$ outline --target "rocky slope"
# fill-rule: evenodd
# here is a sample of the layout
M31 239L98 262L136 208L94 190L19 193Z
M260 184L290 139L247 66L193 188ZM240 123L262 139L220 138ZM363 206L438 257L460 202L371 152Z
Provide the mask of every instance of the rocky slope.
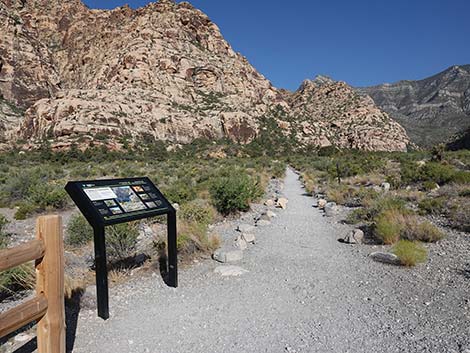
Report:
M413 142L423 146L431 146L437 143L445 142L454 135L462 132L470 127L470 65L454 66L434 76L418 81L402 81L392 84L388 84L358 89L360 91L369 95L373 98L376 104L388 113L395 119L404 126Z
M343 83L330 83L342 92L332 96L328 88L304 89L292 94L275 88L224 40L217 26L204 14L186 2L177 4L170 0L161 0L136 10L125 7L110 10L90 10L78 0L55 1L37 0L0 0L0 92L8 102L27 109L19 127L10 124L4 135L27 141L33 145L45 138L50 139L55 147L66 147L74 143L86 146L91 141L98 140L116 148L125 140L155 139L178 143L187 143L197 138L217 139L226 137L240 143L247 143L258 137L261 117L280 106L293 121L301 114L302 119L287 127L288 133L298 135L299 143L320 146L331 144L366 149L402 150L406 148L407 137L403 130L368 99L352 99L353 91ZM279 121L282 133L286 133L286 122ZM313 108L317 104L326 104L325 108ZM332 120L338 119L337 125L332 124Z
M409 140L403 128L397 123L391 120L387 114L376 107L373 101L367 96L360 96L354 89L343 82L337 82L323 76L319 76L313 81L306 80L296 92L289 97L288 101L291 108L290 113L295 118L293 124L298 126L293 130L297 132L297 139L305 143L323 147L333 145L342 148L369 150L389 150L389 146L394 146L392 149L405 150Z

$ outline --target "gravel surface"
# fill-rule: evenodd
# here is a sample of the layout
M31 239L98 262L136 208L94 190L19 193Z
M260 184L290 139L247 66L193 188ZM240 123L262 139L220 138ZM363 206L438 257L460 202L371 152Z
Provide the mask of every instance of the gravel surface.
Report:
M388 250L381 246L341 244L337 239L344 236L352 227L340 223L341 215L327 219L320 210L312 207L313 198L305 196L297 175L288 169L283 193L289 202L286 210L274 210L278 214L269 225L255 228L256 244L248 247L242 260L231 264L227 276L222 276L220 266L229 266L207 259L179 272L179 288L173 289L165 286L160 276L156 274L141 277L111 289L110 306L111 317L107 322L97 318L94 310L82 309L79 314L73 352L193 352L461 352L470 353L470 263L468 234L451 233L447 239L431 247L429 263L410 269L377 263L367 257L370 252ZM227 231L222 235L226 243L235 237L238 221L232 221L219 228Z

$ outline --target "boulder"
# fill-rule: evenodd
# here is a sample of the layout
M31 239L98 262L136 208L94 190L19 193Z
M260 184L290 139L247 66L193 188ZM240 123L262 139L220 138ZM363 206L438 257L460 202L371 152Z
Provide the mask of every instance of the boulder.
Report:
M275 218L277 215L272 211L268 210L266 213L267 216L271 219L271 218Z
M251 243L254 244L256 239L254 234L250 233L244 233L243 232L242 237L247 243Z
M270 207L274 207L275 205L275 204L274 200L270 199L269 199L265 201L264 204L265 206Z
M256 225L259 226L266 226L271 224L271 222L267 220L265 220L261 219L257 221Z
M251 225L247 224L240 224L237 228L238 231L242 233L249 233L254 231L255 229L255 227Z
M339 209L336 203L332 202L328 202L325 206L324 208L325 214L327 217L331 217L336 215L339 213Z
M387 192L389 191L391 187L390 183L386 182L383 182L381 185L381 187L382 191Z
M382 252L374 252L369 255L374 261L395 265L400 265L401 263L399 259L395 254Z
M380 193L382 192L382 188L380 186L376 185L375 184L372 188L375 192Z
M234 262L239 261L243 259L243 251L241 250L224 251L224 250L219 249L215 251L213 255L213 259L219 262L225 263L230 262Z
M362 244L364 239L364 232L360 229L354 229L346 235L346 237L342 240L346 243L353 244Z
M276 203L276 207L284 209L288 208L287 207L288 200L285 198L279 198Z
M239 276L245 273L246 273L250 272L240 267L231 265L227 265L225 266L219 266L215 268L214 273L220 274L222 277L231 276Z
M262 213L260 217L259 216L258 221L261 220L269 221L273 218L276 217L276 214L273 212L269 210L267 211Z
M235 239L234 244L235 247L241 250L243 250L247 249L248 245L245 239L240 235Z
M325 205L328 203L327 200L323 199L319 199L317 202L317 207L320 209L324 209Z

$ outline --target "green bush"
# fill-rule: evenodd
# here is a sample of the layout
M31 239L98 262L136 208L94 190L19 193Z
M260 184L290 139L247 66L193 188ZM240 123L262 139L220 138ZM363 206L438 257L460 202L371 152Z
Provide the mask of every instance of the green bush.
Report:
M17 220L23 220L35 212L38 211L38 207L30 202L31 201L23 201L18 204L18 208L15 213L14 218Z
M386 196L374 198L367 198L367 205L364 198L363 201L362 199L364 207L360 209L354 210L348 217L348 221L353 223L357 223L361 221L369 222L373 222L376 217L381 213L388 210L398 210L404 212L408 212L405 207L405 203L402 199Z
M470 184L470 172L466 171L458 171L453 175L452 180L454 182L460 184Z
M89 224L87 220L80 214L74 214L70 219L67 226L66 231L67 236L66 241L67 244L75 247L85 245L90 242L93 238L94 234L93 229Z
M465 171L458 171L451 165L434 162L428 162L422 166L418 166L414 163L405 162L401 164L401 179L402 183L423 182L428 182L428 186L432 182L441 185L451 182L462 183L466 183L470 182L470 173Z
M42 183L31 186L29 190L28 198L33 204L37 205L39 209L43 210L49 208L59 209L65 207L67 203L67 193L63 188L56 185L51 184L47 183Z
M431 191L437 188L439 186L433 181L425 181L423 184L423 189L426 191Z
M131 222L115 225L107 228L106 233L106 242L107 256L110 261L117 261L124 260L135 255L137 240L139 235L138 222Z
M427 249L418 242L414 242L407 240L401 240L393 247L392 251L399 259L402 265L411 267L416 265L418 263L424 263L427 259Z
M249 209L249 203L262 195L262 191L259 186L258 182L253 181L248 175L239 171L234 171L228 176L220 177L214 182L210 191L213 202L219 212L225 215L238 211L245 211Z
M427 162L422 168L421 173L421 177L423 181L432 181L440 185L446 184L451 181L455 174L455 170L452 166L448 165L440 164L441 163Z
M189 201L195 199L196 195L195 191L190 187L188 182L184 182L180 181L164 189L163 192L165 196L170 202L175 203L182 204Z

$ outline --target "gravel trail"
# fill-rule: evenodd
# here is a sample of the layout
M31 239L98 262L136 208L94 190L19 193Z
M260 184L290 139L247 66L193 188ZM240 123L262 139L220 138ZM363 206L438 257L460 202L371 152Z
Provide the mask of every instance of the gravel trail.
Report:
M237 277L223 277L213 271L219 264L211 260L203 261L180 272L179 288L173 289L165 286L160 277L156 275L132 280L111 290L110 305L111 317L107 322L97 318L94 311L82 309L78 319L73 352L192 352L427 352L470 352L470 316L468 307L470 279L465 276L454 276L452 281L436 285L428 280L433 270L432 266L417 271L375 263L366 256L375 249L370 246L352 246L339 243L337 239L351 228L326 218L320 211L312 207L313 198L305 196L297 175L288 169L283 193L289 200L287 209L279 211L270 225L256 228L257 243L246 249L244 259L234 264L250 271Z

